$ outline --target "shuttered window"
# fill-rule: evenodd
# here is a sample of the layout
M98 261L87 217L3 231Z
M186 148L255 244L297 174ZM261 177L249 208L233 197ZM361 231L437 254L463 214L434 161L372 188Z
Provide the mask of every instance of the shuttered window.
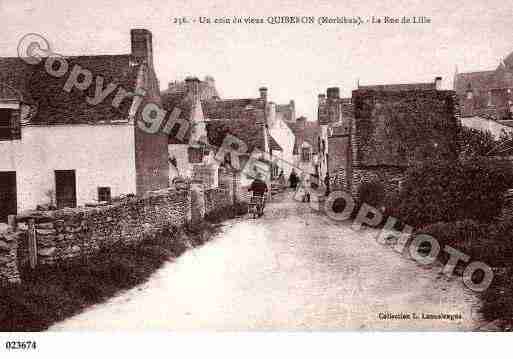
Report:
M12 140L21 138L21 133L19 117L19 111L11 109L0 108L0 140Z
M111 202L111 188L109 187L98 187L98 201L101 202Z
M302 161L310 161L311 155L311 153L310 148L302 148Z

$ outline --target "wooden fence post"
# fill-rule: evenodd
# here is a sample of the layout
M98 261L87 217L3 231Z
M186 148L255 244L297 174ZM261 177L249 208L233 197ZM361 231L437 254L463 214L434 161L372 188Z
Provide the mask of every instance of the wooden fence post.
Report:
M29 254L30 266L34 270L37 264L37 242L36 233L35 220L33 219L29 219L28 224L28 250Z
M9 215L8 218L8 224L12 232L16 232L18 228L17 223L17 219L16 215Z

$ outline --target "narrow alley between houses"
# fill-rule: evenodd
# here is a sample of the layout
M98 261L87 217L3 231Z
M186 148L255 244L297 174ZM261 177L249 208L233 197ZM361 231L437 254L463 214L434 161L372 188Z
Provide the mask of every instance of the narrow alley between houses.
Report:
M448 279L439 275L437 268L424 268L375 241L375 229L354 233L348 224L334 222L310 208L308 204L295 201L290 191L277 196L268 205L263 217L255 220L246 217L226 222L220 234L203 246L189 251L174 261L168 263L153 275L147 283L122 293L107 302L93 307L78 315L53 326L50 330L316 330L471 330L480 326L478 298L464 286L459 278ZM385 313L441 314L461 314L462 320L410 319L381 319Z

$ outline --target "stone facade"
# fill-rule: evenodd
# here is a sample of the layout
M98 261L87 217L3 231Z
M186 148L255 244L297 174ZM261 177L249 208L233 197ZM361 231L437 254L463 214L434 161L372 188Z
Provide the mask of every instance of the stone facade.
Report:
M15 172L15 184L6 189L0 186L0 198L5 198L4 193L9 193L9 201L0 201L0 222L4 222L7 216L34 209L39 205L55 204L59 207L73 207L99 200L98 189L108 187L113 197L130 194L142 195L146 192L168 187L169 170L167 148L167 137L161 133L147 133L141 129L142 111L147 103L160 103L160 95L158 81L153 66L152 36L150 30L134 29L130 31L131 39L131 53L121 55L91 55L66 57L64 61L68 70L80 68L95 76L86 88L65 88L72 73L55 76L50 70L52 56L36 65L29 65L20 58L0 57L0 113L11 112L16 118L12 125L12 136L0 140L0 173ZM113 90L104 92L100 103L90 103L100 79ZM56 170L69 172L65 186L58 180ZM144 88L144 96L126 96L131 93L142 93Z
M422 87L418 83L410 86L400 85L377 87L369 86L353 91L351 106L353 110L353 116L343 116L346 121L339 121L340 125L331 127L331 133L328 137L330 182L332 190L346 190L357 199L360 186L364 183L380 182L388 194L399 190L406 170L414 164L441 158L447 159L456 157L458 152L457 139L461 125L457 97L453 91L443 91L433 84ZM318 120L332 125L327 116Z
M362 184L376 182L383 184L386 194L396 193L400 190L403 179L404 181L405 168L397 167L386 167L368 168L362 167L360 168L353 168L352 173L352 184L350 188L351 194L355 199L359 199L359 189Z
M20 279L18 268L17 252L18 248L18 234L8 233L0 234L0 282L18 283Z
M220 208L225 208L233 204L233 198L230 194L229 189L221 188L216 188L214 189L210 189L205 191L205 211L206 215L210 214Z
M511 124L513 120L512 116L513 110L513 53L511 53L494 69L483 71L476 71L464 73L455 73L453 86L457 94L459 103L462 110L462 117L479 117L491 119L506 123Z

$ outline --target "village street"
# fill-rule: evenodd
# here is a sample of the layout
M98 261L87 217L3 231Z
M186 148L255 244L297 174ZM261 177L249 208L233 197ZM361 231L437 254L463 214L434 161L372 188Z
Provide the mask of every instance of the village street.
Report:
M308 204L294 201L289 191L268 204L264 217L256 220L245 218L225 222L221 234L203 246L188 251L175 261L165 265L144 285L122 293L106 303L95 306L80 314L54 326L49 330L147 330L154 329L177 330L461 330L470 330L479 327L478 298L464 286L459 278L449 279L439 276L437 268L425 269L374 240L375 231L353 232L347 224L336 223L311 209ZM463 320L380 320L378 315L385 312L403 313L461 314Z

